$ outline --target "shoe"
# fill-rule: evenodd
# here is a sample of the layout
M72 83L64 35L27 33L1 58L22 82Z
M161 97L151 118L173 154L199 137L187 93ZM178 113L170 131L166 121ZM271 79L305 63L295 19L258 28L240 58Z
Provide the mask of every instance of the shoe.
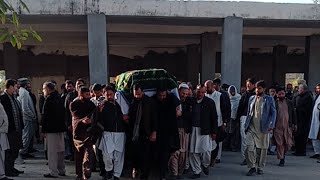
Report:
M7 176L10 177L15 177L19 176L19 174L14 172L9 172L4 174Z
M72 155L67 155L67 157L66 155L64 159L66 160L70 160L71 156Z
M255 176L257 172L256 169L257 168L251 168L246 175L247 176Z
M306 153L298 153L294 152L293 154L292 152L292 155L297 156L306 156Z
M82 180L84 179L80 176L78 176L77 175L76 180Z
M114 175L113 180L119 180L119 177L115 177Z
M183 176L179 176L179 174L176 179L184 179Z
M58 178L58 176L54 176L49 173L50 174L44 174L43 176L46 178Z
M207 177L209 174L209 167L205 168L207 167L203 167L203 172Z
M220 159L216 159L215 162L217 164L221 163L221 160Z
M74 156L71 156L70 161L73 162L75 161Z
M106 174L105 179L108 179L109 180L113 178L113 172L112 171L108 171Z
M67 175L64 173L60 173L57 175L65 177Z
M246 166L247 164L246 159L244 159L242 163L239 165L243 166Z
M35 156L31 154L27 153L28 154L20 154L22 159L35 158Z
M13 179L6 177L2 178L0 180L13 180Z
M92 168L91 171L92 172L98 172L96 168Z
M191 179L196 179L200 178L200 174L193 174L191 177Z
M24 174L24 171L20 171L15 168L14 167L12 171L19 174Z
M99 175L102 177L105 177L107 173L106 172L104 169L102 170L101 170Z
M263 175L264 173L262 169L258 169L257 172L258 175Z
M276 153L268 150L267 155L276 155Z
M32 153L39 152L39 151L33 148L34 149L29 150L28 153Z
M184 169L183 174L188 174L190 171L189 167L188 169Z
M21 165L26 163L25 162L22 158L20 154L16 160L15 159L15 164Z
M281 159L279 165L280 167L284 167L285 162L284 159Z
M216 163L216 161L215 160L211 160L210 165L210 167L214 167Z
M311 156L309 157L315 159L316 159L320 158L320 154L315 154Z
M176 180L177 178L177 176L175 175L170 175L165 179L170 180Z
M132 177L133 179L137 178L138 171L134 168L133 167L132 173ZM141 178L140 177L140 179L141 179Z

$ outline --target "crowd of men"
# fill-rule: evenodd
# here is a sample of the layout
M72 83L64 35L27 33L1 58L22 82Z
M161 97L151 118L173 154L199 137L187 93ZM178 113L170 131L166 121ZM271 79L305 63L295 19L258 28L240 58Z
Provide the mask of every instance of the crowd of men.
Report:
M87 87L83 79L78 79L75 84L68 79L61 87L63 93L58 93L58 87L56 81L48 81L44 83L42 89L43 93L39 98L40 121L41 129L39 125L35 97L31 92L30 80L22 78L17 81L12 79L5 80L5 89L0 98L0 180L6 180L24 173L14 167L15 162L19 157L23 159L32 158L34 138L40 129L43 134L45 151L48 162L49 173L44 174L44 178L57 178L61 176L66 176L65 160L75 161L76 180L85 180L91 178L91 172L99 168L103 179L118 179L125 174L124 169L130 170L132 178L146 179L155 174L160 179L182 179L191 169L193 179L200 178L201 174L209 175L209 168L222 161L222 149L236 151L240 150L243 158L241 165L246 165L249 169L247 175L252 176L257 174L262 175L268 154L276 154L281 167L285 165L285 158L288 151L293 148L295 156L306 156L307 139L311 139L315 154L311 157L320 159L320 135L319 131L320 123L320 83L316 86L314 94L305 83L300 84L297 91L293 90L292 85L288 84L286 88L278 85L267 88L264 81L255 82L253 78L246 79L246 90L242 89L240 94L234 85L221 85L220 79L210 80L193 88L190 83L180 83L178 89L178 96L171 93L165 88L158 88L154 96L149 97L144 92L143 86L135 83L132 88L132 102L122 102L113 84L105 85L97 84Z

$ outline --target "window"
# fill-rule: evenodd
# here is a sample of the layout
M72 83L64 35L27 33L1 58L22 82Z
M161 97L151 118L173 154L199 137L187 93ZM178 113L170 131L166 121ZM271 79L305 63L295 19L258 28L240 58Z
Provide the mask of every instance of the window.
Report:
M286 73L285 78L285 83L288 84L289 84L289 83L293 85L293 87L298 86L298 84L303 83L301 82L305 82L304 77L304 73Z

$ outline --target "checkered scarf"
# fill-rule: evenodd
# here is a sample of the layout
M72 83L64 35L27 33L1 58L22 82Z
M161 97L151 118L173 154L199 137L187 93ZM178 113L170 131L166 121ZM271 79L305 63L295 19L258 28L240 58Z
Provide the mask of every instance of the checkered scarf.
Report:
M20 109L19 106L20 108L19 104L15 98L16 97L11 96L8 94L6 95L8 95L12 106L13 116L15 124L16 129L17 131L21 129L21 125L19 117L21 117L20 114L21 116L19 109Z

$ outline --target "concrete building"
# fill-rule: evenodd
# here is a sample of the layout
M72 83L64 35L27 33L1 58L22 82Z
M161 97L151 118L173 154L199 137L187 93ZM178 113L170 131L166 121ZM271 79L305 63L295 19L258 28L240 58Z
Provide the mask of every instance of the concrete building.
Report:
M270 84L275 82L285 84L287 73L301 73L311 87L320 82L320 77L318 71L320 67L320 36L320 6L312 4L288 4L241 2L146 0L40 0L24 0L30 9L30 13L21 12L21 22L23 26L31 26L40 33L43 39L43 43L32 40L25 42L22 50L18 51L7 44L3 44L0 59L0 68L5 70L7 78L15 78L25 76L32 78L35 87L41 88L40 84L49 78L61 83L66 79L74 79L82 77L93 82L105 83L118 74L127 70L153 67L164 68L181 80L197 83L199 78L202 82L215 77L220 72L223 83L233 84L240 87L248 76L266 80ZM13 0L13 4L18 8L20 4Z

